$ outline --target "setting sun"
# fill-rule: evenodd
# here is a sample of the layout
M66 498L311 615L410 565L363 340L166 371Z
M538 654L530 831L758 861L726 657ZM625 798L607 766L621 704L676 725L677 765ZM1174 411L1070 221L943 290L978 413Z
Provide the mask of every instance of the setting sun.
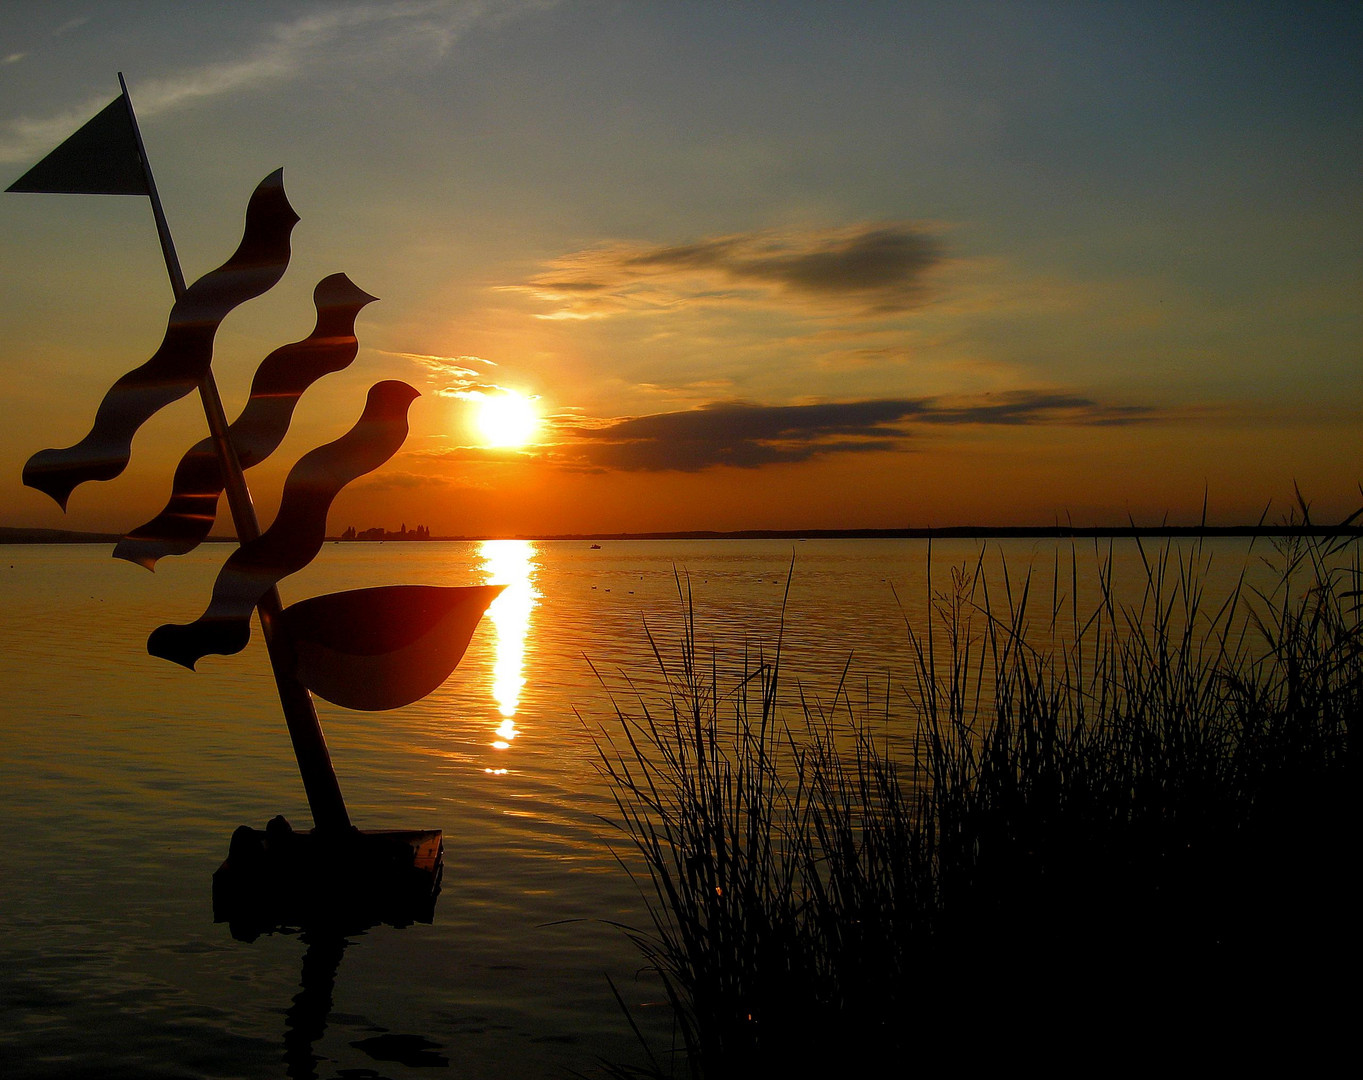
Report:
M539 423L539 417L531 398L514 391L504 391L496 394L480 396L477 403L476 425L486 445L493 447L518 447L532 440Z

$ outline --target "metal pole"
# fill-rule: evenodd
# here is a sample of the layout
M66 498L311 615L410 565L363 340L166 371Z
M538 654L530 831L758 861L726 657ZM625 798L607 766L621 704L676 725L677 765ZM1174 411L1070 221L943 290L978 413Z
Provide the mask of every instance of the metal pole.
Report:
M256 607L287 725L316 829L321 830L348 829L351 825L311 695L294 673L294 658L285 634L276 633L282 606L277 587L271 586ZM198 388L223 476L228 505L240 543L255 540L261 532L245 477L228 433L228 425L211 366ZM166 265L176 301L186 293L186 286L122 72L117 75L132 125Z

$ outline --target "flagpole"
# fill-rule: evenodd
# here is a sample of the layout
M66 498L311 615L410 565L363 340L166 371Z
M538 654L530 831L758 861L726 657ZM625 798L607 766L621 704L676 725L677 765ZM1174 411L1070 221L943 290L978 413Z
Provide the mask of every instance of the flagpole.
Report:
M284 634L277 632L283 608L277 588L272 584L256 606L286 721L316 829L333 831L348 829L351 825L311 694L294 673L292 649ZM256 540L261 532L245 476L229 434L224 408L210 366L198 388L223 477L228 504L240 543ZM173 293L177 302L186 292L185 281L154 180L123 74L117 74L132 128Z

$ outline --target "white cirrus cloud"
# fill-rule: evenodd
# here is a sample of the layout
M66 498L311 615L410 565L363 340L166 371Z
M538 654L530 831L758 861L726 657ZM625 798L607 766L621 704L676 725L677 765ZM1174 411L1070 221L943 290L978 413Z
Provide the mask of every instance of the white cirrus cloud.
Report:
M143 118L180 109L199 101L303 78L314 65L352 64L366 58L390 58L395 53L422 51L441 55L475 26L492 25L553 6L553 0L418 0L402 3L334 3L313 9L293 19L268 25L240 54L182 69L167 75L138 82L133 88L137 114ZM0 162L36 160L60 143L107 104L110 97L101 94L44 117L17 117L0 127Z

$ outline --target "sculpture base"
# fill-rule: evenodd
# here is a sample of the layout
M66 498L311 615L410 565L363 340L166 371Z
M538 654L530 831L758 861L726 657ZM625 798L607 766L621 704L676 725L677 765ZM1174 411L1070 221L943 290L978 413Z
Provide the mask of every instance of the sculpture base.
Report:
M275 817L263 831L241 825L232 836L228 857L213 875L213 909L215 922L229 922L232 935L245 941L275 930L329 930L352 934L382 923L399 927L432 920L443 871L443 834L440 830L295 832L282 817Z

